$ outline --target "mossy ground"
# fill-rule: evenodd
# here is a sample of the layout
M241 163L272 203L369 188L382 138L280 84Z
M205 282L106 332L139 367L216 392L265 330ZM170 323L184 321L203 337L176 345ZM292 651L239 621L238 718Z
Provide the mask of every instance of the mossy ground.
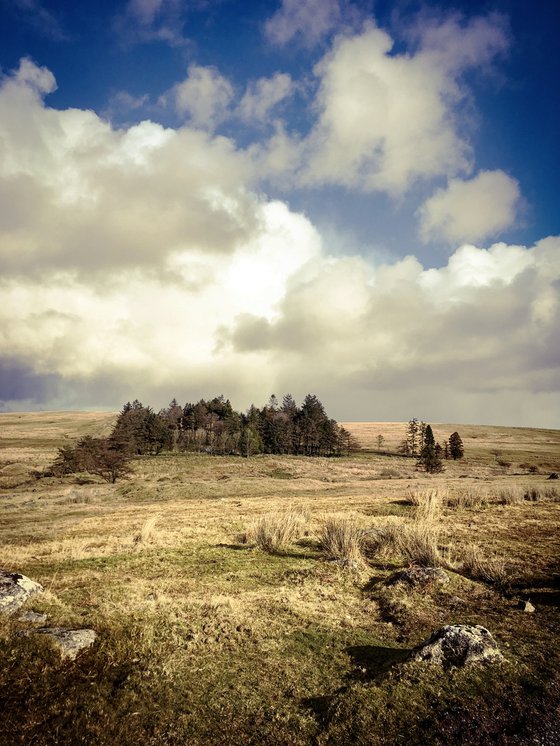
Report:
M99 642L74 662L62 663L46 638L18 634L30 626L11 618L0 620L0 744L346 744L553 743L551 718L558 715L560 564L560 502L550 498L501 506L495 498L503 484L549 488L543 468L560 469L560 432L469 427L464 438L467 459L448 464L445 474L429 477L416 471L413 461L367 451L342 460L281 457L230 458L173 454L135 461L133 477L111 486L88 478L35 479L30 472L49 462L68 429L71 438L108 429L108 415L0 415L0 470L23 478L16 486L3 484L0 493L0 567L20 571L43 584L45 593L30 600L28 608L49 613L49 624L95 628ZM401 556L369 556L367 566L353 571L324 560L315 537L325 515L346 516L365 529L411 520L408 492L435 488L450 494L477 488L489 494L488 505L465 509L445 507L440 520L441 542L459 561L463 547L474 541L490 556L503 557L508 569L507 584L482 583L451 571L449 585L412 590L383 583L403 563ZM441 672L405 661L411 648L445 623L483 624L493 633L508 662L494 670ZM242 542L241 535L258 515L290 508L305 514L305 534L282 552L272 556ZM519 598L530 598L538 611L526 615L516 606ZM372 436L381 431L390 443L388 425L370 425ZM512 464L506 468L496 462L496 449ZM542 474L528 473L533 458ZM359 438L367 429L354 426Z

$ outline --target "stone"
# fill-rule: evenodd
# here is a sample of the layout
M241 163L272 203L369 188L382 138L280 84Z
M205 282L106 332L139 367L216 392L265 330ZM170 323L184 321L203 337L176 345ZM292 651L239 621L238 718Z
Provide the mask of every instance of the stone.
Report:
M393 585L397 583L405 583L412 587L425 587L434 583L443 585L449 583L449 578L443 569L435 567L427 567L413 566L390 576L386 582L387 585Z
M20 608L26 601L33 594L43 591L42 586L25 576L15 572L0 570L0 613L12 613Z
M443 666L443 668L468 666L478 664L492 664L501 662L505 660L491 634L487 629L480 625L471 626L467 625L448 625L433 633L430 638L413 649L410 659Z
M519 600L518 608L519 608L526 613L534 613L536 609L535 608L531 603L530 601L525 601L521 600L520 602Z
M20 621L32 623L37 624L44 624L47 620L47 614L39 613L31 611L26 611L19 616Z
M54 641L62 658L69 660L74 660L82 650L87 649L93 645L97 637L96 631L89 629L70 629L58 627L44 627L33 631L34 633L47 635Z

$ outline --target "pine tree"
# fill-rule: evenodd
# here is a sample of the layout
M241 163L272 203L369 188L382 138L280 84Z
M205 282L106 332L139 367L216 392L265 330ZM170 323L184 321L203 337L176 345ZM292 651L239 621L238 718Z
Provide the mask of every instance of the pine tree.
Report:
M432 429L430 425L427 425L425 430L424 441L424 445L418 461L418 465L425 469L428 473L440 473L443 469L441 454L442 448L436 444Z
M449 439L449 452L451 457L455 460L462 459L464 455L464 449L462 441L458 432L454 432Z

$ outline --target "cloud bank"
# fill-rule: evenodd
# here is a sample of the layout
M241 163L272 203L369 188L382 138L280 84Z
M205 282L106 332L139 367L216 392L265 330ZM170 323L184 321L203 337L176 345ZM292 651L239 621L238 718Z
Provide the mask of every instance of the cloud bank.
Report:
M458 73L495 56L507 43L499 24L451 22L423 28L415 54L390 54L391 39L372 25L353 35L341 37L317 68L316 122L308 136L296 137L280 121L267 147L239 148L233 140L212 132L226 109L235 110L234 91L216 69L193 66L172 100L189 116L176 130L148 121L119 130L90 110L49 108L44 99L57 85L51 72L26 59L0 86L0 248L3 272L0 282L0 354L3 407L116 406L135 396L160 406L173 396L184 399L224 392L241 408L272 393L316 391L336 418L403 419L415 415L430 419L557 425L560 303L560 238L548 237L530 247L477 242L511 224L519 194L516 182L502 171L482 172L467 180L455 175L471 168L470 148L453 116L455 102L463 100ZM265 176L285 174L289 166L301 184L340 182L350 188L399 194L417 179L445 175L450 180L425 203L421 216L422 231L458 241L445 266L426 269L413 254L384 264L359 256L329 255L309 218L261 192L263 163ZM237 108L259 121L293 91L292 78L276 76L254 83ZM495 209L480 209L490 197Z

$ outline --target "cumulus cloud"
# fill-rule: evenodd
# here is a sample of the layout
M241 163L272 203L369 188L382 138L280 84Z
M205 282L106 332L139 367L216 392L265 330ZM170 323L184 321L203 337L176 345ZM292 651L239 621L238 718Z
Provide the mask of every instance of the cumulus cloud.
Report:
M492 16L463 22L457 18L430 22L416 31L416 51L395 54L393 38L370 21L364 24L361 32L338 35L332 48L314 68L319 86L313 105L318 119L304 140L300 159L301 165L293 180L300 186L340 185L364 191L383 191L393 195L403 194L416 180L471 172L473 159L472 149L467 136L462 130L460 112L467 94L462 75L470 70L484 68L508 48L508 39L501 17ZM273 152L277 163L283 154L274 152L275 141L262 148L264 166ZM287 159L286 168L291 164L291 152L280 142Z
M233 88L230 82L220 74L216 68L191 64L188 69L188 74L185 80L173 87L171 91L162 98L163 103L171 100L177 112L182 116L187 117L191 124L195 127L211 131L229 115L228 109L234 94Z
M445 267L426 270L414 255L384 265L360 256L329 256L313 223L281 202L254 192L253 154L240 151L232 141L185 125L175 130L147 121L117 131L91 111L49 109L43 98L56 84L50 72L26 61L0 85L0 253L4 272L0 281L0 368L5 391L29 405L33 389L41 406L116 406L135 395L159 406L172 396L191 398L225 391L239 407L266 400L270 393L292 390L297 397L316 390L335 417L455 419L557 425L560 306L560 237L550 237L529 248L498 243L486 248L466 243L453 253ZM279 127L275 136L289 149L294 143Z
M494 236L514 225L521 196L518 182L501 170L481 171L470 180L454 179L449 180L447 187L438 189L424 204L419 211L421 236L425 241L435 238L442 238L450 243L456 243L464 241L480 241L490 236Z
M295 85L290 75L283 73L277 73L269 78L261 78L249 85L238 107L238 114L245 122L265 122L276 105L294 94Z
M0 233L4 273L43 273L46 268L71 269L81 272L110 271L117 267L143 267L161 270L170 255L190 250L219 254L231 253L254 233L260 221L259 200L245 188L250 168L247 160L227 138L213 138L202 131L186 128L172 130L148 121L117 131L93 112L74 109L60 111L47 107L41 97L56 85L51 73L25 59L16 73L4 79L0 87Z

